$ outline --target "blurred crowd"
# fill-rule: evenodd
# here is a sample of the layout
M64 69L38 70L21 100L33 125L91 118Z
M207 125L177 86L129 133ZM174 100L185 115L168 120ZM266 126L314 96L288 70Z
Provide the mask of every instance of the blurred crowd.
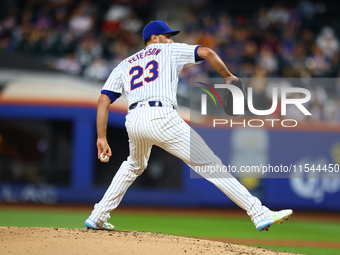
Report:
M218 1L214 5L211 1L199 0L192 0L187 12L182 35L182 40L192 44L200 44L214 49L222 58L232 73L246 80L253 89L253 104L256 109L270 109L272 102L272 87L302 87L311 91L312 97L307 106L313 116L307 117L295 106L287 108L287 116L299 120L340 122L340 84L338 79L340 75L339 42L338 36L331 25L322 24L322 18L327 16L327 5L311 2L305 0L283 4L278 1L266 6L260 6L256 9L243 13L233 13L234 10L227 11L229 2L222 3ZM208 77L213 78L219 76L211 68L207 62L202 65L197 65L187 70L182 78L197 77L201 79ZM300 97L302 94L291 94L290 97Z
M121 60L137 49L140 42L140 32L152 9L152 0L18 0L9 2L7 14L3 15L0 25L0 48L10 51L22 52L38 59L52 67L76 75L81 75L89 79L104 81L114 66Z
M268 109L271 105L271 88L276 85L305 87L313 93L308 106L313 117L302 116L297 108L288 109L288 114L296 119L340 122L340 85L337 79L340 75L339 42L338 35L332 25L316 22L327 15L327 5L309 0L291 1L278 1L265 5L258 4L255 8L231 9L232 3L214 0L191 0L187 5L182 30L176 41L202 45L214 49L223 59L233 74L245 78L251 78L249 86L253 87L255 109ZM141 36L142 27L153 18L156 0L18 0L14 5L9 4L7 13L2 18L0 24L0 49L4 49L33 55L53 68L90 79L105 81L112 69L124 58L143 47ZM188 106L190 77L213 78L217 75L206 62L183 70L179 86L179 103ZM290 78L284 80L276 78Z

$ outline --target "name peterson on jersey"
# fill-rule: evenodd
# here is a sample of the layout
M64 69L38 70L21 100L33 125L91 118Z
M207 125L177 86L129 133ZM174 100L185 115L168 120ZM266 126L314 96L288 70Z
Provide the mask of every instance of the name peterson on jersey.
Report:
M196 45L190 45L182 43L158 44L152 44L122 61L111 73L108 79L102 89L102 93L107 94L113 102L118 96L112 97L112 93L119 95L124 92L129 105L137 102L152 101L158 100L165 104L173 105L177 108L177 101L176 97L178 81L178 77L182 69L196 63L201 63L202 59L197 56L197 48L202 46Z
M128 61L130 64L134 61L136 61L140 59L144 59L143 58L148 56L153 55L157 56L161 51L161 49L153 48L151 48L144 52L140 52L132 56Z

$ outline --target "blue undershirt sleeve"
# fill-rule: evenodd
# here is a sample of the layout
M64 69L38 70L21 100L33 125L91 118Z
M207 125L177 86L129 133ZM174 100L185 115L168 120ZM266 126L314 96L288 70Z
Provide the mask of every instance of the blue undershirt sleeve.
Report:
M101 93L104 94L105 94L110 98L111 102L112 103L121 96L121 93L117 93L112 91L106 90L102 90Z
M195 62L198 62L203 60L205 60L198 56L200 55L197 54L197 50L199 47L203 47L199 45L195 48Z

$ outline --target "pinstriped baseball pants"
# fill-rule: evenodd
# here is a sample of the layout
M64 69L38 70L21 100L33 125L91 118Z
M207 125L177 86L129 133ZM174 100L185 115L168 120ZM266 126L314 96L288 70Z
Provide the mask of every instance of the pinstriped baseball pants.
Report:
M181 159L192 168L201 167L218 166L223 166L221 161L211 150L202 139L178 114L171 106L155 107L151 107L145 104L141 107L139 103L138 106L127 114L125 123L128 134L130 155L121 165L100 202L95 205L90 217L94 221L100 225L110 218L110 212L118 206L127 190L137 177L143 173L147 166L152 146L155 145L160 147L166 151ZM230 173L216 173L213 177L201 175L206 179L212 183L239 206L247 212L254 224L261 220L265 219L268 212L268 208L262 205L258 198L252 196L246 188L241 184Z

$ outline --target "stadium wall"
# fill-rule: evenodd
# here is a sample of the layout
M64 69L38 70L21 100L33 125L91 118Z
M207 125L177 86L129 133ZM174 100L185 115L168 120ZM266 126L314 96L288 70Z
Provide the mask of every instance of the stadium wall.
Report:
M273 166L282 166L313 164L315 169L318 165L322 166L332 164L336 173L329 178L329 171L310 170L306 172L293 172L286 178L267 178L261 175L256 177L237 176L243 184L262 200L264 204L273 208L288 207L299 209L324 210L340 210L339 198L340 194L340 180L338 171L340 142L339 131L301 130L297 131L273 130L221 129L212 131L206 127L194 127L222 160L236 166L240 165L240 154L246 163L250 165L254 157L261 163ZM97 170L95 140L95 122L96 110L94 105L60 105L33 103L11 103L2 101L0 105L0 120L5 122L11 120L41 120L66 121L71 122L72 152L70 167L70 180L67 184L8 182L3 180L0 184L0 202L31 202L51 204L58 203L93 203L98 201L102 196L116 169L110 171L104 184L95 184L95 176ZM193 173L184 163L180 163L179 175L168 177L175 180L166 187L162 186L162 182L166 176L158 179L148 179L155 182L150 185L148 183L132 185L123 200L122 204L169 206L205 206L234 207L235 205L210 183L203 179L197 178ZM109 118L109 126L124 130L125 111L115 109L110 111ZM256 137L253 141L247 143L247 137ZM111 160L116 161L118 155ZM161 185L156 185L157 180ZM213 142L218 139L219 143Z

